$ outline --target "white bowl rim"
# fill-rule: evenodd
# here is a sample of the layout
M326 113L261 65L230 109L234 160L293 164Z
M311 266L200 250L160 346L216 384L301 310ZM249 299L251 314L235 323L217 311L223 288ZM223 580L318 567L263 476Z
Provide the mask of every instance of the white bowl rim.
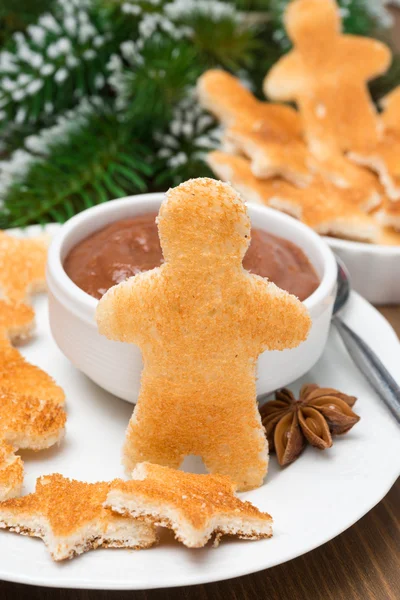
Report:
M360 252L367 253L378 256L378 255L383 256L400 257L400 245L386 245L363 242L332 237L324 236L324 238L328 244L330 246L335 249L337 248L354 252Z
M98 300L82 290L72 281L65 271L60 254L65 239L76 226L96 215L118 212L118 206L124 205L129 201L162 201L166 192L155 192L128 196L89 208L77 214L61 226L51 243L48 255L48 272L56 282L57 287L63 290L64 294L76 304L78 303L85 313L90 312L94 313ZM337 277L337 266L334 254L324 239L308 227L296 219L275 209L261 205L246 203L251 213L269 213L273 220L287 224L289 228L300 230L308 235L311 241L317 246L322 258L323 268L323 274L317 289L307 298L303 302L308 309L312 309L331 293Z

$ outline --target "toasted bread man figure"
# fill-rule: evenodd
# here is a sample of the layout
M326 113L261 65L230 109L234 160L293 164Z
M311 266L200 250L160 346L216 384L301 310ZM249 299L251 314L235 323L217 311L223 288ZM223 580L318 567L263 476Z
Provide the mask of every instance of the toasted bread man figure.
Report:
M293 41L294 49L278 61L268 74L264 82L264 91L272 100L295 101L300 109L304 128L311 150L324 157L328 151L349 150L359 149L376 142L378 134L378 119L367 89L367 82L385 72L389 66L391 58L390 50L383 44L370 38L342 34L339 9L334 0L295 0L289 4L285 14L285 25L289 36Z
M205 178L188 181L168 192L159 212L158 226L165 262L162 266L136 276L110 289L98 303L97 320L100 332L111 339L136 344L141 348L144 363L139 398L128 428L124 450L124 463L128 473L140 462L146 461L177 468L186 455L200 455L209 472L230 475L241 491L261 485L267 470L268 449L256 402L256 364L258 355L265 350L281 350L294 347L306 338L310 325L310 320L304 305L297 299L261 277L249 274L241 265L250 240L250 222L244 202L228 184Z

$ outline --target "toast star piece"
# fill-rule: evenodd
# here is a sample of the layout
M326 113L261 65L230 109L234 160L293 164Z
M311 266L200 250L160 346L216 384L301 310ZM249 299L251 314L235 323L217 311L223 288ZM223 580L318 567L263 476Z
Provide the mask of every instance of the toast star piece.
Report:
M384 130L382 137L376 143L359 150L355 151L349 153L349 158L355 163L369 168L376 172L389 200L393 200L395 202L400 200L400 85L382 100L381 104L384 109L381 117Z
M239 153L245 154L251 161L251 170L255 176L262 179L279 176L299 187L304 187L312 181L312 174L307 164L308 152L304 143L300 140L290 138L284 133L276 131L267 132L255 129L251 129L238 125L227 130L224 136L224 144Z
M54 561L61 561L100 547L127 548L137 549L150 547L156 541L155 530L151 525L129 518L120 517L113 514L103 506L110 488L111 483L87 483L65 478L60 473L41 477L37 480L35 492L24 497L13 499L0 503L0 528L5 528L23 535L42 538Z
M313 173L319 175L322 179L335 185L336 187L353 191L361 210L368 213L377 208L381 205L384 192L376 174L361 166L356 165L346 157L340 154L328 153L325 157L319 156L318 159L314 157L310 157L308 161L308 166Z
M377 218L381 225L387 227L391 227L396 230L400 232L400 200L396 202L386 200L382 208L382 210L377 213Z
M280 177L300 188L307 187L316 175L340 188L354 190L362 203L361 209L369 212L379 206L381 202L382 190L376 175L364 168L357 166L341 154L330 152L323 157L321 152L318 159L309 152L304 142L295 140L288 142L284 136L274 138L268 134L252 131L237 127L233 127L225 132L224 145L234 154L244 154L250 159L252 172L257 178L264 179L275 177Z
M11 443L17 448L27 448L35 450L46 448L60 441L63 436L66 417L63 406L64 402L64 394L62 390L49 375L37 367L26 362L18 350L11 345L10 340L14 341L23 339L29 336L33 324L34 314L31 308L22 304L17 305L0 300L0 440L5 440Z
M15 497L20 495L23 482L23 464L21 458L15 455L13 447L6 443L7 442L0 441L0 501Z
M209 70L198 79L198 93L201 104L218 118L223 125L228 127L223 140L224 146L235 152L242 152L252 160L252 171L258 177L265 178L279 175L301 187L310 182L312 176L307 167L307 148L302 140L299 116L292 108L283 105L261 102L254 97L250 91L245 88L237 78L221 70Z
M277 133L285 135L287 139L301 139L302 135L301 124L298 112L289 106L263 102L256 99L250 91L235 77L225 71L217 69L212 69L207 71L198 79L197 92L200 102L205 109L211 111L224 127L240 126L265 132Z
M132 474L132 480L126 482L120 480L113 483L105 504L116 513L143 518L146 522L172 529L177 539L190 548L203 547L214 534L218 543L221 535L234 535L242 539L255 540L272 536L272 519L270 515L262 512L248 502L243 502L235 496L236 487L229 477L218 475L202 475L186 473L172 469L148 463L142 463L137 466Z
M264 82L265 95L273 100L296 102L300 112L307 141L314 154L318 155L321 149L344 151L362 149L376 142L379 135L379 121L367 88L367 82L385 72L390 65L391 53L385 45L375 40L358 36L342 34L339 9L334 0L293 0L287 7L284 20L287 32L295 48L279 60L269 72Z
M35 238L19 238L11 236L0 230L0 295L10 301L17 302L21 302L28 301L32 295L41 291L45 290L45 271L48 243L49 240L47 236Z
M110 289L99 302L96 315L100 333L111 339L137 344L141 349L144 361L139 398L128 428L123 454L126 469L129 474L137 463L146 461L177 468L186 455L200 455L210 472L229 475L241 490L259 487L267 471L268 453L256 403L256 365L259 354L267 349L281 350L298 346L308 335L310 319L305 306L297 299L263 278L250 274L243 269L242 261L250 241L250 222L244 202L229 185L205 177L187 181L167 193L158 215L158 228L165 261L161 267L138 275Z
M230 182L243 196L247 201L268 205L301 220L319 233L325 235L330 235L363 241L374 241L378 234L379 227L373 218L363 213L360 207L362 203L356 190L341 190L332 184L317 176L307 189L299 189L280 178L262 180L255 178L246 159L216 151L209 154L207 160L209 165L216 175L222 179Z

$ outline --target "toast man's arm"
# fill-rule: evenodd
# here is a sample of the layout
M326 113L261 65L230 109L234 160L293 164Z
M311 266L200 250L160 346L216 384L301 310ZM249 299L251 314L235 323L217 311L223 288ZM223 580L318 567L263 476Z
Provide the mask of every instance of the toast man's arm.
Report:
M146 277L142 277L148 274L143 273L127 280L109 289L103 297L99 301L96 312L96 319L99 331L103 335L109 339L122 342L137 343L137 338L139 331L142 327L142 319L143 315L144 299L146 292L146 286L143 281Z
M303 76L301 67L295 51L291 51L280 59L270 70L264 80L263 85L264 94L271 100L282 101L295 101L300 90L301 91L304 85L301 80Z
M260 341L262 350L282 350L296 347L307 338L311 325L311 319L305 306L298 298L279 288L274 284L260 277L252 275L253 286L252 297L253 307L251 324L254 338Z

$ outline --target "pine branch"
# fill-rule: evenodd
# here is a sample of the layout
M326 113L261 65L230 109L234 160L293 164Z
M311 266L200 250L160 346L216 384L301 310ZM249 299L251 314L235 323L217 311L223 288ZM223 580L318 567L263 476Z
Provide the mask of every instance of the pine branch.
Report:
M41 16L35 25L29 25L25 34L15 33L12 41L0 55L0 126L13 121L19 124L28 122L37 123L45 114L57 114L77 104L80 98L97 94L104 86L107 73L106 66L112 53L118 48L126 28L118 29L118 23L108 20L104 11L96 10L91 0L55 0L53 12Z
M215 120L198 105L193 89L174 109L171 122L163 130L154 133L155 151L155 169L156 173L155 184L165 189L178 184L192 177L213 176L205 161L205 156L220 144L220 132Z
M139 133L146 129L155 130L170 120L174 106L183 98L189 86L194 85L202 70L200 60L194 47L186 41L176 41L160 33L155 33L145 44L141 52L139 64L122 67L118 76L119 80L116 84L119 95L119 100L125 108L125 117L127 121L135 125Z
M118 197L147 190L147 182L152 170L147 161L148 151L141 144L135 143L125 125L107 111L89 113L85 120L71 132L67 131L56 140L40 148L40 136L36 141L38 148L36 154L32 156L22 175L14 178L12 184L3 194L3 206L0 218L1 227L18 227L37 222L42 223L53 221L61 222L87 207Z
M219 65L234 71L251 64L252 54L257 45L255 37L256 29L246 24L232 2L209 2L205 0L175 0L165 7L166 14L178 24L183 24L193 30L192 40L194 45L208 67Z

